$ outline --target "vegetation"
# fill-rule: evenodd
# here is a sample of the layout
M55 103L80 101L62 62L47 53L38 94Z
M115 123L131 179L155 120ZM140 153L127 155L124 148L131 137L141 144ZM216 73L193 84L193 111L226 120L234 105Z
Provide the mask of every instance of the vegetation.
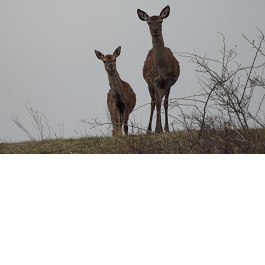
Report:
M0 143L0 153L3 154L243 154L252 154L256 153L265 154L265 129L244 129L240 131L233 130L226 128L210 129L206 131L199 137L200 131L179 131L170 133L158 134L148 134L130 135L122 137L87 137L75 139L54 139L38 141L32 141L16 143Z

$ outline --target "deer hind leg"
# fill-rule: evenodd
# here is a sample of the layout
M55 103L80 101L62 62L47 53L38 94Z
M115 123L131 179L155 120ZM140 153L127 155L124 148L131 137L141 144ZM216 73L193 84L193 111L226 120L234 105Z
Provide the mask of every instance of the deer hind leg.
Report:
M156 100L154 89L153 87L149 86L148 87L151 98L151 109L149 123L147 131L147 133L151 133L152 131L152 125L153 113L155 108Z
M165 115L165 124L164 128L165 132L169 132L168 117L168 101L170 90L170 88L169 88L166 90L164 103Z

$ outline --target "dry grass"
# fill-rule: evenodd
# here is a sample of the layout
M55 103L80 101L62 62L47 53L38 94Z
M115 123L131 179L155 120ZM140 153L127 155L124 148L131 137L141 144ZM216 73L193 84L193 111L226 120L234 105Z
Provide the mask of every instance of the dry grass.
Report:
M182 131L160 134L151 134L147 135L141 134L114 138L112 137L89 137L74 139L54 139L39 141L31 141L16 143L0 143L0 153L3 154L252 154L256 153L265 154L265 129L251 129L239 131L223 129L221 130L205 130L198 141L198 131Z

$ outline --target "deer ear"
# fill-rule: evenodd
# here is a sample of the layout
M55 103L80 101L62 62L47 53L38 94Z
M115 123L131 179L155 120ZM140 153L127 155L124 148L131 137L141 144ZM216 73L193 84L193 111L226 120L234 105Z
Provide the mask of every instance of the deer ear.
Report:
M121 51L121 46L119 46L114 52L113 54L115 57L116 58L120 55Z
M102 60L104 56L100 51L95 50L95 53L98 59Z
M168 17L170 13L170 7L168 5L161 11L160 15L162 19L164 19Z
M139 9L137 9L137 13L139 18L144 21L148 21L149 17L148 14L143 11Z

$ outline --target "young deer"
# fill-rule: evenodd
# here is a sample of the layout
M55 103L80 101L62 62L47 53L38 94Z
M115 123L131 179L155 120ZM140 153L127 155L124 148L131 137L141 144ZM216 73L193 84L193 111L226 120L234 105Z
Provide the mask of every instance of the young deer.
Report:
M151 111L149 123L148 128L148 132L152 131L151 127L152 123L153 114L155 106L157 110L157 117L155 131L157 133L164 132L161 123L161 103L164 96L165 96L164 106L165 112L165 125L164 129L167 133L169 131L168 120L168 99L170 91L171 86L175 84L179 76L180 72L179 62L177 61L172 52L169 48L165 47L162 34L162 24L163 20L169 16L170 11L170 7L166 6L161 12L159 16L153 16L149 17L145 12L139 9L138 8L137 13L140 19L148 23L152 39L153 47L149 52L144 63L143 72L143 76L148 85L149 92L151 97Z
M108 75L109 82L110 88L107 99L107 103L111 118L113 128L112 132L112 136L122 135L122 124L124 127L124 132L127 136L128 132L128 123L129 115L133 110L135 106L136 101L136 97L134 92L129 84L121 79L118 72L116 68L116 58L120 55L121 47L119 46L112 55L108 54L104 56L100 51L95 50L95 53L98 59L102 60Z

